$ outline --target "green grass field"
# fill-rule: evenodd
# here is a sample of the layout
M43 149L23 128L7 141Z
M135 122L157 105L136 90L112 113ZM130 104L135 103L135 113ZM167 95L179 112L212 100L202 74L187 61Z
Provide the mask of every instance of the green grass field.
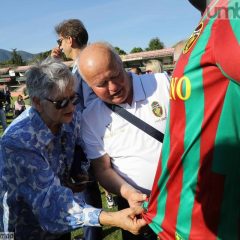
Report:
M103 239L106 240L122 240L121 230L118 228L114 227L110 227L104 226L103 229ZM113 207L112 209L108 209L107 206L106 200L105 198L105 194L103 190L100 185L101 198L102 196L103 209L107 211L117 211L117 206ZM73 232L72 233L72 239L74 239L74 237L81 237L83 236L83 232L82 229L80 229ZM116 201L116 197L114 197L115 199L115 203Z

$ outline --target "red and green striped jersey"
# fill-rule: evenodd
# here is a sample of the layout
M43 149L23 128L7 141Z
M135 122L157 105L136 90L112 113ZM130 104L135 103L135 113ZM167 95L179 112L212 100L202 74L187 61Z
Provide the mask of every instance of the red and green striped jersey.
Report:
M148 206L148 210L144 216L150 226L158 235L161 240L181 239L202 240L216 240L214 239L240 240L240 96L240 5L239 0L212 0L205 12L198 26L186 44L182 54L176 65L171 82L170 103L170 112L161 156Z

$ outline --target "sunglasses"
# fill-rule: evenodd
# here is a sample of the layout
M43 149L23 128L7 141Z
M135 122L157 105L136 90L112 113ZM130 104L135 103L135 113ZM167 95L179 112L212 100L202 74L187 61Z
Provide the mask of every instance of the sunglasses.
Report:
M57 42L59 47L61 47L61 46L63 39L58 39Z
M150 70L147 70L144 72L149 74L153 72Z
M77 93L72 96L71 97L56 101L46 98L44 99L54 104L56 109L62 109L66 107L67 107L70 102L74 105L77 105L80 101L79 95Z

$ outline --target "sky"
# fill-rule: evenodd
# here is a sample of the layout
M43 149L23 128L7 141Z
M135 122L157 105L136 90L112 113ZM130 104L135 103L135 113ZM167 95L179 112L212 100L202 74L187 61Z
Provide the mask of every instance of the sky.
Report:
M0 49L12 51L14 48L32 53L37 53L47 51L56 46L56 41L57 37L54 28L57 24L64 20L72 18L78 18L83 22L89 34L89 42L102 41L106 41L122 49L128 53L135 47L147 48L150 40L157 37L164 43L165 47L170 47L179 41L189 37L200 19L200 14L196 9L191 6L187 0L8 0L6 1L2 0L0 6L1 10L0 19Z

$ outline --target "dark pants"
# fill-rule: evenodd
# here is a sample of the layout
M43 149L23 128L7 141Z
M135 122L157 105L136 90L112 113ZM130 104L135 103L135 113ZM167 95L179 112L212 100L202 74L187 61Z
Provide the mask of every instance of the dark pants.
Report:
M153 232L149 226L147 226L145 227L147 228L142 231L144 232L138 235L131 234L130 232L123 230L122 231L122 239L125 240L157 240L157 235ZM129 204L128 203L124 198L120 197L118 197L118 210L123 210L121 209L129 208Z
M88 184L88 185L85 191L84 192L86 203L93 206L97 208L102 208L102 204L101 195L97 181L95 181L93 182ZM84 240L101 240L103 239L102 234L102 227L83 227L84 233Z
M67 233L64 234L60 237L55 240L71 240L71 232Z

